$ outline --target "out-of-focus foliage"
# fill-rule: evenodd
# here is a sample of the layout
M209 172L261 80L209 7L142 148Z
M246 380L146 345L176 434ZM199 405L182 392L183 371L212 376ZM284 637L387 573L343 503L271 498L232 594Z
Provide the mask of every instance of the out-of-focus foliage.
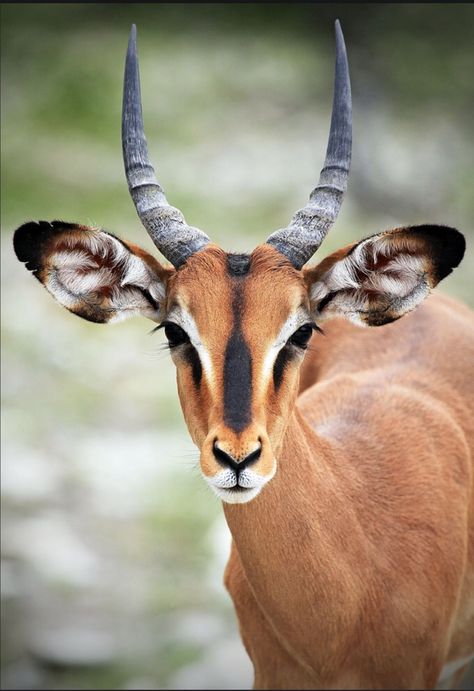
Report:
M2 174L1 178L3 367L3 671L5 688L231 688L250 683L249 668L239 642L233 610L220 582L229 544L220 505L204 486L178 405L173 370L159 335L147 335L151 325L139 319L107 328L83 322L61 310L12 255L12 230L27 219L64 219L101 225L154 251L138 221L125 184L121 156L120 121L123 62L131 22L137 23L145 121L150 153L169 200L228 250L248 250L284 223L308 199L324 157L332 95L334 18L341 19L350 59L354 107L354 143L352 172L345 207L319 254L388 227L426 222L446 223L460 228L468 238L468 251L462 265L442 284L441 289L472 304L474 185L474 146L471 127L474 97L473 5L273 4L2 5Z

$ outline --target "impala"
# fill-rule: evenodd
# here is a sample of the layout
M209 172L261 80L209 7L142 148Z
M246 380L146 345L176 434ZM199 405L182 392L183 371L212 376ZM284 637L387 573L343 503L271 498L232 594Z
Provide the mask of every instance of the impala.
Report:
M256 688L433 688L437 683L458 679L474 652L474 505L471 451L474 432L472 369L474 362L474 322L468 308L446 297L427 295L463 259L465 238L454 228L437 225L402 227L376 234L331 254L314 266L306 266L337 217L347 184L351 154L351 93L345 45L340 27L336 22L336 65L333 109L325 166L307 205L249 254L226 253L170 206L149 162L143 126L135 27L131 31L125 69L122 132L125 168L129 189L141 221L170 266L102 229L58 221L25 223L14 233L15 254L64 307L85 319L104 324L140 314L164 328L177 373L178 392L190 435L200 450L200 466L204 479L221 500L233 540L224 581L234 601L243 642L254 665Z

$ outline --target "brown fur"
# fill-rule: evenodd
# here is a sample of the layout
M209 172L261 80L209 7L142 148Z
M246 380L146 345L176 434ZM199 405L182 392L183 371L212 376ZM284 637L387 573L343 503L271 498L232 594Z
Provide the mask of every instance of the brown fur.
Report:
M213 244L191 256L179 270L166 269L136 246L125 245L141 262L137 287L122 285L121 277L131 260L126 253L114 267L113 311L141 313L154 319L167 318L180 306L205 357L201 382L197 386L185 345L174 349L179 396L190 434L201 451L201 469L208 482L222 470L213 452L214 441L238 460L260 444L262 453L251 469L268 483L245 504L223 504L234 542L224 578L237 612L242 638L255 667L255 688L434 688L444 663L460 660L474 652L474 515L472 449L474 441L472 369L474 362L474 325L471 311L446 297L432 296L413 313L385 327L364 329L337 318L325 325L325 335L314 334L305 358L303 349L289 346L291 330L314 318L329 316L310 295L336 294L329 312L354 315L358 309L367 325L398 318L425 297L415 285L433 286L459 262L464 248L458 231L423 225L412 231L400 229L376 237L393 239L393 249L421 258L410 271L408 301L397 283L392 297L371 287L344 289L347 273L342 272L342 298L336 295L338 278L328 274L354 251L353 246L333 254L316 267L300 273L270 245L261 245L252 252L248 274L229 275L226 253ZM252 356L251 423L238 433L225 423L223 410L225 348L236 322ZM24 225L16 234L16 254L47 285L51 272L48 233L63 232L59 224ZM97 289L88 294L86 279L72 307L67 291L49 289L58 300L88 319L91 303L98 311ZM281 385L276 386L268 353L289 347ZM375 269L369 252L355 267L362 283ZM93 257L106 263L111 241L100 231L90 230L103 245ZM67 247L74 251L74 237L79 247L86 230L69 225ZM148 285L164 304L154 311L143 293ZM376 255L379 265L387 261L383 251ZM318 280L324 289L311 293ZM41 242L31 248L36 233Z
M178 366L177 380L181 404L192 438L199 447L204 449L201 458L201 464L204 474L209 476L221 470L211 452L212 442L216 436L225 441L233 455L237 457L260 436L263 440L263 451L258 467L262 475L268 474L273 464L272 445L283 434L282 423L288 416L283 417L279 399L275 401L267 386L257 391L252 403L252 424L243 435L237 435L224 425L222 408L223 392L222 378L225 347L232 329L232 303L234 291L233 281L243 281L244 307L242 317L242 328L247 341L252 344L254 380L258 380L259 367L269 339L274 338L288 313L302 302L307 304L308 300L300 274L276 251L268 245L257 248L252 255L252 267L245 279L229 279L226 268L226 254L218 247L212 246L192 256L188 261L170 280L168 298L168 312L176 303L185 306L194 316L202 339L212 357L216 378L211 387L206 381L199 391L190 397L191 373L178 354L176 359ZM261 318L256 320L254 314L265 315L264 338ZM281 298L276 304L271 300L276 290ZM195 285L199 275L199 290Z
M317 371L319 380L300 396L278 456L279 468L275 477L256 499L242 506L225 505L225 513L235 541L225 581L234 599L243 635L256 669L255 688L434 688L444 662L468 655L474 651L474 539L473 468L468 443L474 439L474 417L465 402L472 400L472 380L466 376L474 363L473 327L470 311L438 295L429 299L417 312L381 330L364 330L337 319L327 325L325 337L314 336L314 348L305 362L302 379Z
M470 311L439 295L402 320L380 329L362 329L340 319L327 323L324 336L315 335L299 378L298 363L292 363L286 374L284 392L276 394L270 382L253 397L253 424L239 436L225 429L222 422L222 380L190 397L189 372L178 364L178 383L186 420L200 449L203 472L209 476L218 471L209 442L210 435L225 435L236 454L261 430L279 463L276 475L255 499L246 504L223 504L234 545L224 579L236 606L243 641L255 666L255 688L433 688L445 662L464 657L474 651L474 540L473 475L470 447L474 438L474 422L466 403L472 400L472 384L467 375L474 361L474 330ZM260 247L253 254L252 269L244 281L243 331L251 346L256 379L268 340L276 335L287 314L308 301L299 274L283 261L276 267L272 248ZM173 277L169 300L185 300L207 342L218 372L222 372L223 349L231 328L232 281L226 276L223 252L214 248L196 255ZM268 471L268 453L259 471ZM303 392L294 406L297 387ZM344 250L327 260L333 263Z

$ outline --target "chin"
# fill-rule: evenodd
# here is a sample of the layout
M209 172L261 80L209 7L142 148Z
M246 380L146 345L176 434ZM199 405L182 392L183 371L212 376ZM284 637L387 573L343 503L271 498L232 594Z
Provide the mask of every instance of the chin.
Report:
M231 489L221 488L211 485L212 489L219 498L224 502L232 504L240 504L247 503L254 499L259 494L263 487L243 488Z

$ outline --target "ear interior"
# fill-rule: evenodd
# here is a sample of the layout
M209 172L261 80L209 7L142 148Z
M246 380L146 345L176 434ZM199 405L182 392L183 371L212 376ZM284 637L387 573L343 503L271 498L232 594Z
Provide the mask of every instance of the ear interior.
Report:
M24 224L15 233L14 246L17 256L55 298L61 304L74 313L90 321L101 323L115 321L139 314L157 321L161 320L165 293L165 285L169 272L152 257L138 247L124 242L104 230L59 221L41 222Z
M314 268L305 273L313 311L317 319L325 319L335 316L343 316L358 324L374 326L394 321L416 307L429 293L462 259L465 247L464 237L455 229L442 226L425 226L398 229L375 235L331 255Z

